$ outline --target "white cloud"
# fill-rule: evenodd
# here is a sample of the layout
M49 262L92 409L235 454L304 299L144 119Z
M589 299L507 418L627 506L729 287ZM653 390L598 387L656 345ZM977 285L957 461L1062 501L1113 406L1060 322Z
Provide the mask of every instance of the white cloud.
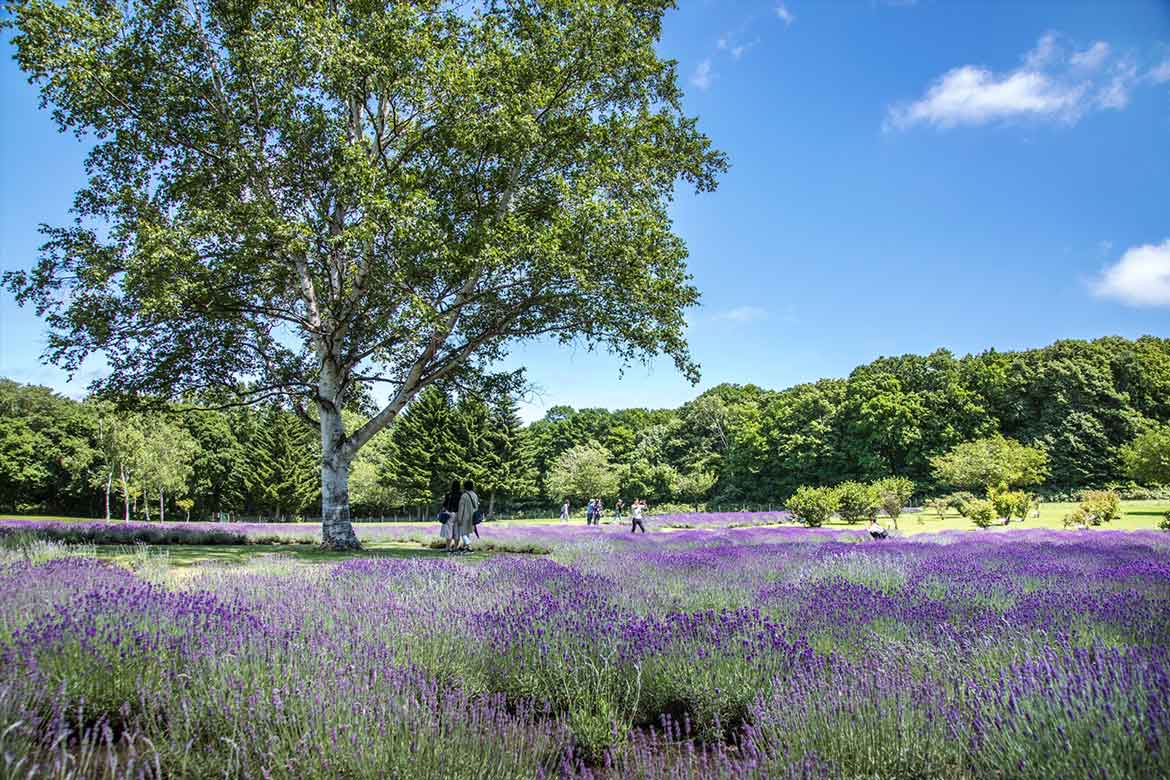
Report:
M1117 263L1107 267L1093 285L1094 292L1100 296L1115 299L1132 306L1170 306L1170 239L1166 239L1161 245L1148 244L1130 248L1125 252Z
M897 128L905 128L922 122L945 128L966 124L978 125L1007 118L1026 116L1068 116L1073 114L1082 96L1083 88L1055 83L1043 73L1021 70L1000 77L988 70L969 65L953 69L938 79L921 99L910 104L891 108L888 115L888 124Z
M1022 64L1013 70L997 73L983 66L969 64L953 68L936 79L919 99L894 105L888 109L883 128L905 129L921 123L944 128L1024 119L1075 122L1091 110L1123 109L1128 105L1132 91L1139 80L1136 62L1131 57L1116 57L1108 43L1100 40L1083 49L1069 51L1058 33L1046 33L1022 58ZM1148 75L1156 81L1155 71L1161 75L1160 67ZM1165 76L1170 81L1170 65L1168 61Z
M775 8L775 12L777 16L786 26L790 26L796 19L795 15L790 11L784 3L779 3Z
M713 73L710 59L705 59L697 65L695 70L690 79L690 83L701 90L706 90L711 86L717 74Z
M733 46L730 51L734 60L740 60L746 53L760 42L759 37L751 41Z
M1055 33L1047 32L1039 39L1036 46L1024 55L1024 68L1031 70L1045 67L1052 63L1059 55L1060 50Z
M1100 107L1106 109L1123 109L1128 105L1131 91L1137 80L1137 65L1131 61L1120 62L1113 70L1109 80L1098 92L1096 100Z
M1070 58L1070 64L1074 67L1089 70L1093 70L1099 68L1109 56L1110 50L1109 44L1103 41L1097 41L1090 47L1083 51L1074 53Z
M767 310L754 306L747 305L730 309L717 315L716 319L742 323L762 320L767 318L768 314Z
M1170 81L1170 59L1167 59L1158 65L1150 69L1146 75L1147 78L1155 83L1161 84Z

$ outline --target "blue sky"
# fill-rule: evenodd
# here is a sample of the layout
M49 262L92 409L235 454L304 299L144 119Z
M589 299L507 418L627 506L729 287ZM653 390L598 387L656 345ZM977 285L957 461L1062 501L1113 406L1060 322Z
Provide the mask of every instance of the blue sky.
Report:
M673 209L677 230L691 248L690 266L704 303L690 315L689 340L704 373L698 389L686 383L666 360L625 370L609 356L539 342L514 349L508 366L525 365L539 390L524 407L529 420L549 406L673 406L720 382L752 382L775 389L847 372L879 356L948 348L957 353L1040 346L1057 339L1170 333L1170 3L1081 3L803 2L684 2L666 20L661 52L677 61L688 109L733 164L717 192L700 196L681 193ZM83 148L72 137L58 135L5 48L2 66L0 268L26 267L35 257L38 222L61 223L82 177ZM38 362L45 338L38 319L0 292L0 376L44 383L78 396L86 376L66 386L62 373Z

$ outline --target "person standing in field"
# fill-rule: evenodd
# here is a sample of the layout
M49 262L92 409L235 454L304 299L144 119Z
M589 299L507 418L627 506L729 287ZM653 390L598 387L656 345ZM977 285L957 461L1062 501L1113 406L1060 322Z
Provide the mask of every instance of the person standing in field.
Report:
M470 539L475 530L475 524L476 516L479 511L479 500L474 488L474 483L470 479L463 482L463 491L460 498L455 523L455 531L457 535L457 550L464 553L470 552Z
M563 521L568 521L570 514L570 504L567 499L561 507L560 518Z
M587 510L587 525L594 525L598 514L598 503L597 499L590 499Z
M603 516L604 507L602 499L596 499L596 502L594 514L594 525L599 525Z
M615 503L614 514L615 522L619 524L623 521L624 517L623 513L624 507L624 501L619 497Z
M645 507L645 503L639 498L633 502L631 509L631 513L632 520L631 529L631 533L635 533L639 527L643 533L647 533L643 521L643 514Z
M439 519L442 524L440 537L446 541L446 548L448 552L453 552L458 545L458 538L454 532L456 518L462 493L458 479L452 481L449 491L443 499L439 515Z

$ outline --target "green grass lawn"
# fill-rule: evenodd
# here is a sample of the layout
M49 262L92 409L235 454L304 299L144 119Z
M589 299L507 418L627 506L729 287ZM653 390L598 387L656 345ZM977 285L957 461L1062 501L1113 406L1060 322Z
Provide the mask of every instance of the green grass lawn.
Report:
M989 529L980 529L969 520L953 512L947 512L941 520L934 511L927 509L920 513L904 514L899 518L898 529L905 534L915 534L954 530L989 532L1026 528L1041 528L1062 529L1064 516L1077 507L1076 502L1041 504L1039 518L1028 517L1024 522L1013 522L1007 526L996 526ZM1111 530L1147 530L1156 529L1166 512L1170 510L1170 501L1149 500L1145 501L1122 501L1122 514L1120 518L1110 523L1095 527L1090 527L1090 531L1098 529ZM833 522L833 526L848 527L845 523ZM882 518L883 523L889 524L888 519Z

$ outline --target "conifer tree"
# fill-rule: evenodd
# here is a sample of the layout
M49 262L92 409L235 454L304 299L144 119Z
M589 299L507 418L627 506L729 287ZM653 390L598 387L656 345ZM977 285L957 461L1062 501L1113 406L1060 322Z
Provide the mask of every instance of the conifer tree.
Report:
M510 395L502 395L492 404L489 414L489 447L486 457L486 472L489 476L484 485L489 494L489 514L494 513L495 500L498 493L510 498L532 495L538 492L531 437L526 435L519 413L518 405Z
M429 507L437 503L446 492L450 481L455 475L449 463L457 446L452 429L452 411L450 401L445 392L434 386L424 391L407 407L391 430L394 445L393 456L385 465L383 481L398 492L407 506Z

